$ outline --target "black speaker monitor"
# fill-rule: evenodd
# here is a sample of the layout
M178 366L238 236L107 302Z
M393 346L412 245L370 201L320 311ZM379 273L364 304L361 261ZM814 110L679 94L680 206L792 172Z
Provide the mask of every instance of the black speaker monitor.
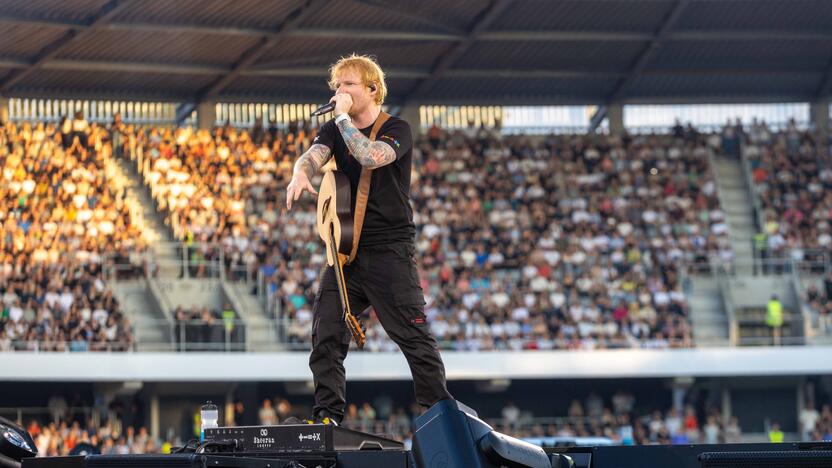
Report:
M417 466L421 468L487 468L505 466L518 467L551 468L552 464L545 452L539 447L494 431L490 426L478 418L474 410L455 400L443 400L437 403L415 421L415 430L413 438L413 453Z
M27 458L36 456L37 450L33 439L27 431L13 422L0 416L0 454L18 461Z

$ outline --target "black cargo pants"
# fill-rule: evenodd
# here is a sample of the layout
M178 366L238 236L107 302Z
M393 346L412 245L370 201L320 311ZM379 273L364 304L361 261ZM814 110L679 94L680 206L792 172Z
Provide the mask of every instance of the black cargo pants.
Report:
M425 303L416 268L414 245L405 243L360 248L353 263L344 268L351 311L357 316L372 304L381 324L389 336L399 347L407 360L413 378L416 400L422 407L430 407L439 400L451 398L446 386L445 370L435 339L430 335L424 312ZM339 421L343 418L346 401L346 375L343 363L349 348L351 336L344 322L333 268L326 266L322 271L313 310L312 350L309 363L313 374L315 393L314 415L324 411Z

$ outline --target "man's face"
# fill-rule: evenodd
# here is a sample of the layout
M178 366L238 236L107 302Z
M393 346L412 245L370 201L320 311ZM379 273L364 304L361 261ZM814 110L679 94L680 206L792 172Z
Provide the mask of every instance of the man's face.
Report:
M340 72L336 78L336 86L335 90L336 94L340 94L344 93L349 94L352 98L353 104L349 111L350 116L354 116L366 109L373 101L369 87L363 82L359 73L355 70L347 69Z

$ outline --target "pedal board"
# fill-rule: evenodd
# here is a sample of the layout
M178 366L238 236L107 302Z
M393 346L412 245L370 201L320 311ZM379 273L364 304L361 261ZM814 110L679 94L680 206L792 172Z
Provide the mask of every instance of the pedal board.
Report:
M371 450L404 450L403 443L384 437L365 433L333 425L315 424L300 424L296 425L222 427L205 429L205 440L229 440L233 439L237 441L236 453L277 453L322 452Z

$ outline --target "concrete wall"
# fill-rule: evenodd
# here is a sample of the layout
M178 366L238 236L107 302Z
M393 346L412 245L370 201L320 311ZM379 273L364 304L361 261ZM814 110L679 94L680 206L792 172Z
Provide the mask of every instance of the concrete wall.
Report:
M765 306L773 293L777 295L786 309L797 311L798 302L789 276L774 276L764 277L744 277L732 278L729 282L729 286L728 291L731 296L731 301L736 308Z
M448 378L452 380L487 380L499 378L536 379L679 377L715 377L821 375L832 375L832 346L796 346L789 347L708 348L659 350L639 349L578 351L496 352L442 352ZM241 353L0 353L0 381L86 381L227 382L306 381L311 379L307 352ZM402 353L350 353L345 365L351 381L410 380L410 372Z
M158 283L161 290L167 297L170 303L173 307L182 306L187 308L192 307L206 307L216 310L221 310L224 304L225 300L219 280L197 279L167 279Z

